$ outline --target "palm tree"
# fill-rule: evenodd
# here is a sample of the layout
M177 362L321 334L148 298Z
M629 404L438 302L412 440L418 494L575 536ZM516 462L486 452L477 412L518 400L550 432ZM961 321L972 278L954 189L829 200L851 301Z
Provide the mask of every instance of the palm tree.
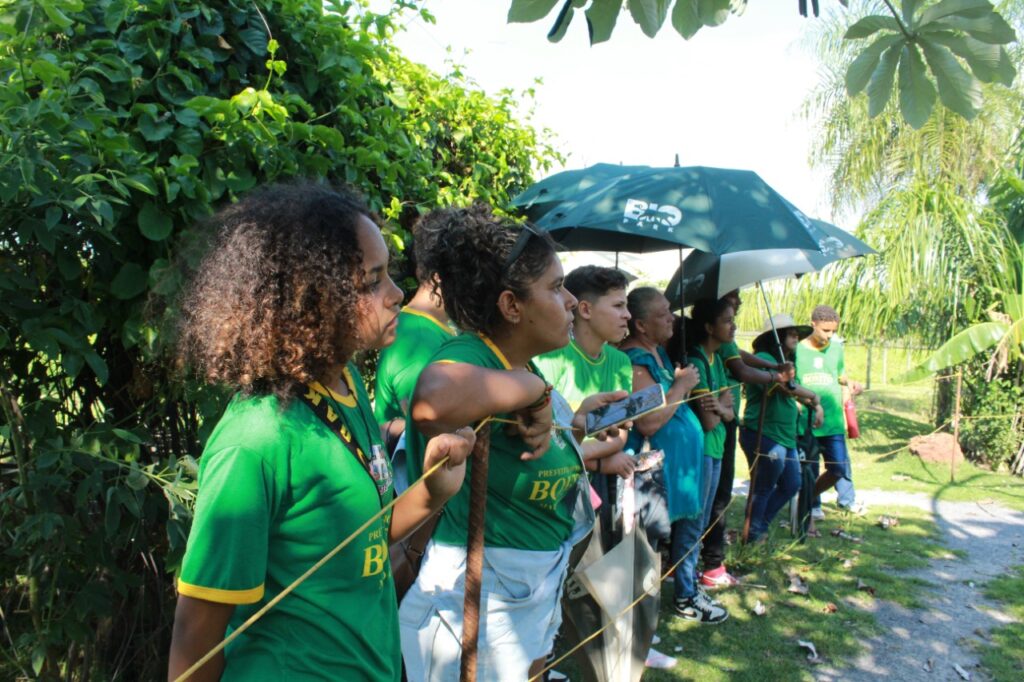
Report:
M925 124L916 130L903 122L895 93L879 116L869 117L867 96L846 97L845 73L857 50L842 38L854 13L835 13L814 26L808 42L821 63L822 81L806 100L803 115L815 127L818 141L811 153L811 164L830 174L832 209L840 215L862 213L857 235L879 250L879 257L845 262L782 291L779 305L803 314L819 301L828 300L844 313L846 333L860 338L905 337L935 348L969 322L980 320L991 307L999 307L1003 292L1015 291L1022 253L1009 231L1005 214L992 206L988 198L989 186L1008 164L1006 150L1013 148L1024 117L1024 88L986 85L982 88L983 104L980 115L970 122L938 106ZM1003 14L1015 28L1022 25L1022 12L1016 3L1007 3ZM1016 66L1022 63L1022 51L1015 45L1010 56Z

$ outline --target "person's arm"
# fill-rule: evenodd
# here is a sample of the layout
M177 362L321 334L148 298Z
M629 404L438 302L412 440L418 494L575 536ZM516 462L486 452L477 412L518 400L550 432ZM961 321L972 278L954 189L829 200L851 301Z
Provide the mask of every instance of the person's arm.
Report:
M465 463L475 444L476 436L471 428L465 427L453 434L441 434L429 440L426 446L424 457L424 473L446 457L450 459L420 485L411 487L394 508L389 531L389 542L393 543L402 540L413 532L444 505L462 486L466 470Z
M473 424L489 416L504 413L517 413L519 435L532 450L522 454L525 460L541 457L550 445L550 433L553 421L548 384L540 377L526 370L493 370L466 363L431 363L421 373L413 397L410 413L416 428L428 437L450 432L467 424Z
M168 681L173 682L224 639L227 626L235 608L233 604L216 603L179 594L175 611L168 667ZM188 678L190 682L215 682L221 678L224 666L224 657L223 650Z
M760 385L768 385L774 383L784 383L793 378L794 371L791 363L783 363L779 366L742 350L740 357L733 357L725 361L731 375L740 383Z
M666 395L666 407L643 416L636 420L635 426L644 437L649 437L655 434L671 419L678 407L673 404L686 398L696 384L697 374L693 364L684 369L677 368L675 372L675 380ZM647 388L655 383L654 379L647 369L639 365L633 365L633 386L634 392Z

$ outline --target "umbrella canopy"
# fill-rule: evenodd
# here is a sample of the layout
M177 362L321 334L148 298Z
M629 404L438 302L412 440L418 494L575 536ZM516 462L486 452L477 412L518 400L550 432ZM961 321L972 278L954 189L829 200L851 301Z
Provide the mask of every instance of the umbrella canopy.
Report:
M768 249L743 251L718 255L695 251L685 259L668 284L664 295L676 306L681 300L694 301L703 298L718 298L731 291L768 280L819 271L828 265L842 259L862 256L876 253L871 247L838 227L824 221L812 220L812 224L822 235L818 249Z
M697 167L633 169L597 183L544 213L535 223L568 249L636 252L640 253L685 247L692 247L709 253L722 254L737 251L789 248L814 250L825 237L804 214L794 207L752 171Z
M611 179L630 176L631 174L650 170L650 166L624 166L616 164L599 163L582 169L563 171L550 176L532 185L510 202L512 206L519 209L528 219L535 222L546 213L564 201L578 199L586 194L596 185Z

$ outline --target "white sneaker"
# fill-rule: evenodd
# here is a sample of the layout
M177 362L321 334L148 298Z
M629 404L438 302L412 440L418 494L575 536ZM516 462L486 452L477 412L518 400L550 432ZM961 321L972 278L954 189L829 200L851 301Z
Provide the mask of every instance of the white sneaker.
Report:
M651 648L646 658L645 665L650 668L661 669L670 669L676 666L677 659Z
M844 507L840 506L840 510L858 516L863 516L867 514L867 507L864 503L860 502L855 502L854 504L848 507Z
M811 518L816 521L825 520L825 513L821 507L814 507L811 511Z

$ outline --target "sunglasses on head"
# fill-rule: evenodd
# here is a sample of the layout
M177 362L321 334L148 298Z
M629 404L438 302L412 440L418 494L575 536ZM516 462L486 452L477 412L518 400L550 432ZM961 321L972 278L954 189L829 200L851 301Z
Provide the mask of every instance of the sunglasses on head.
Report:
M524 223L523 228L518 237L512 249L504 261L502 271L506 274L521 256L532 237L542 238L542 233L529 223Z

